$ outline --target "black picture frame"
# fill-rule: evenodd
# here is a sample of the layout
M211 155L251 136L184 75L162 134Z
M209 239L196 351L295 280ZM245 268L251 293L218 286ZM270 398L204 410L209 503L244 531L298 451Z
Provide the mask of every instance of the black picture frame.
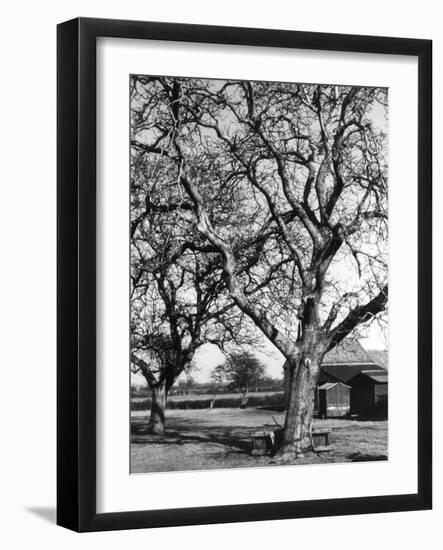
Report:
M57 524L79 532L201 524L431 509L432 504L432 370L432 263L431 256L432 96L432 42L428 40L240 28L100 19L78 18L58 25L57 175L58 185L58 219L57 363L57 454ZM389 54L416 56L418 60L418 379L418 490L416 494L235 505L112 513L96 513L96 236L96 37L107 37L273 47L344 52Z

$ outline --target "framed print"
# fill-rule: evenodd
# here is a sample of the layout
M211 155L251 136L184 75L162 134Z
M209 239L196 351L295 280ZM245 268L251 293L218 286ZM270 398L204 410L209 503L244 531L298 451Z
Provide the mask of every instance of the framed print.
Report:
M79 18L58 25L58 524L78 532L429 509L432 503L432 461L431 170L432 44L427 40Z

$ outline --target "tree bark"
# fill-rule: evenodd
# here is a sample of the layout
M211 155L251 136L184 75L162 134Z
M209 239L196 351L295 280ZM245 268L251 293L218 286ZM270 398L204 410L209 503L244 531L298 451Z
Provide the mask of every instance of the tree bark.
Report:
M214 407L216 399L216 392L214 392L213 395L213 397L210 403L210 410L212 411Z
M243 409L247 408L248 396L248 385L246 385L243 390L241 394L242 398L241 396L240 408Z
M290 366L288 361L286 360L283 366L284 374L283 382L284 398L284 410L287 411L288 407L288 402L290 391L291 375L291 371Z
M154 435L165 435L165 412L167 397L167 392L164 384L163 384L152 388L152 398L150 416L148 426L148 433Z
M317 384L321 362L324 351L323 343L314 341L309 344L305 343L301 345L302 352L298 355L288 358L285 369L285 399L286 413L282 443L275 456L282 460L293 460L313 451L311 437L311 428L314 410L315 389Z

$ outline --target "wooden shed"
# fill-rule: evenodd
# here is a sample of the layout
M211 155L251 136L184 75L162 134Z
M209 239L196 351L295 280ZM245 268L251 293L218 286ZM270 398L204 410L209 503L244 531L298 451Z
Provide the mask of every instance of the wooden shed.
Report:
M378 370L382 372L386 372L385 366L376 363L372 355L369 354L358 341L346 341L346 339L326 354L322 362L319 380L320 386L326 382L334 382L338 381L343 383L352 385L350 381L361 372L367 370Z
M372 370L364 370L350 381L352 387L351 398L351 413L368 416L374 416L383 418L387 418L388 396L388 376L386 371Z
M326 382L317 388L316 395L316 404L315 408L319 417L322 418L343 417L350 413L350 386L347 385L341 382Z

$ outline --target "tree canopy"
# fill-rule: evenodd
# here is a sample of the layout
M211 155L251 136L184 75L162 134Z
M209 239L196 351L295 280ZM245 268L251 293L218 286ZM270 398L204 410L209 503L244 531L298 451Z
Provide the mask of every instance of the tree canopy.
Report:
M198 246L201 252L219 255L224 279L236 304L284 354L290 353L297 338L298 321L311 312L313 297L323 332L334 346L359 324L384 310L387 298L387 236L386 89L271 83L137 77L134 81L134 94L140 97L139 128L134 134L133 147L144 153L151 165L161 158L170 173L166 209L178 211L195 233L182 238L181 247Z
M247 350L232 352L228 357L225 366L226 377L229 383L230 388L243 394L246 394L251 386L252 385L257 382L264 376L265 370L264 364L262 362L255 354Z
M161 221L157 235L161 242L161 257L170 270L191 254L206 273L204 282L217 287L217 320L228 310L241 321L238 327L250 322L288 359L289 387L284 441L301 449L312 413L313 393L322 356L349 335L385 313L388 297L387 240L388 225L387 128L387 89L377 88L271 82L257 82L164 77L133 76L131 82L132 122L131 148L134 170L143 165L143 189L140 195L135 189L133 226L158 216Z

